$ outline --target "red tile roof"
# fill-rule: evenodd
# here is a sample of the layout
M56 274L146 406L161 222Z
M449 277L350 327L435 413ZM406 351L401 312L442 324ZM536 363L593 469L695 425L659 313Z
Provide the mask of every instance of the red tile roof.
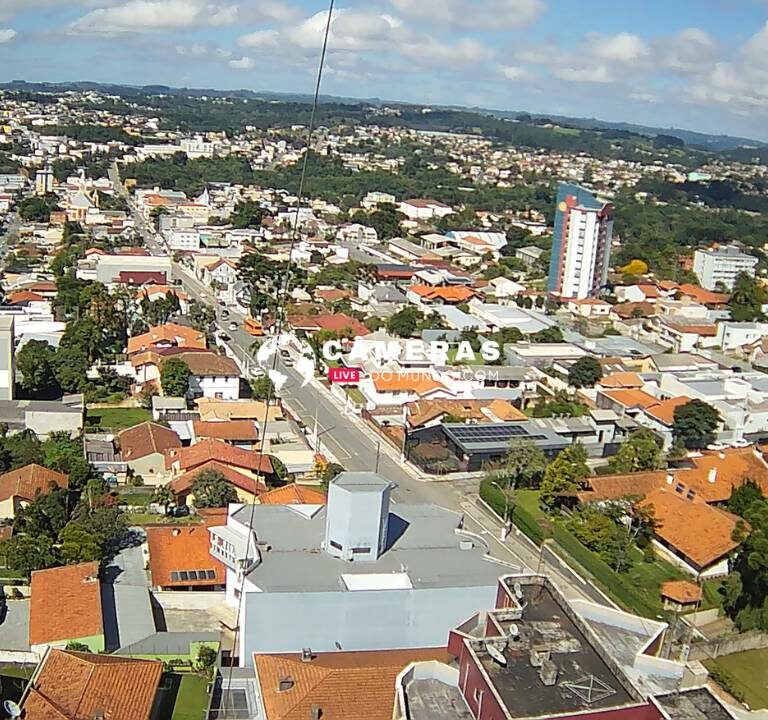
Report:
M205 333L196 330L192 328L172 323L165 323L164 325L153 327L147 332L128 339L127 349L129 354L148 349L160 344L172 344L188 348L207 348Z
M439 299L446 303L459 304L467 302L476 296L475 291L463 286L439 286L435 287L426 285L412 285L409 290L425 300L429 301Z
M304 486L295 483L291 483L284 486L273 489L260 495L258 499L259 504L285 505L304 504L324 505L327 501L327 494L322 490Z
M194 420L193 425L194 433L197 438L213 438L222 440L241 441L256 441L258 438L258 428L255 422L251 420L207 421L202 421Z
M98 562L89 562L32 572L29 631L29 643L33 645L91 637L104 634Z
M701 587L695 583L683 580L677 581L669 581L661 584L661 597L670 599L681 604L686 604L695 603L701 601L703 595Z
M25 290L14 292L9 294L6 299L6 303L10 305L25 305L32 302L45 302L46 298L36 293Z
M210 470L220 474L234 486L252 494L259 495L267 491L267 485L262 481L258 481L254 478L231 467L231 466L215 460L206 462L174 479L169 485L177 496L186 494L190 491L195 480L200 473ZM265 456L265 460L270 459Z
M337 313L335 314L322 314L314 316L310 316L294 315L288 316L288 322L293 328L311 331L325 330L338 333L349 330L356 336L365 336L371 332L360 321L343 313Z
M150 720L157 690L163 671L163 663L158 660L142 660L111 655L102 655L59 650L52 650L45 660L23 705L25 720L92 720L99 717L109 720Z
M33 463L0 475L0 501L6 500L13 497L17 497L29 501L33 500L38 493L46 493L52 485L64 488L68 487L68 476Z
M224 464L256 471L260 471L268 474L272 472L272 466L268 456L258 453L229 445L219 440L211 439L205 439L191 446L166 451L166 468L170 468L177 463L181 470L191 470L211 460L216 460Z
M153 587L182 587L223 585L226 581L226 574L224 565L209 554L210 538L207 525L172 527L150 526L146 528L149 556L149 564ZM214 577L206 577L183 580L172 577L171 572L212 571Z
M202 352L198 350L193 351L179 352L171 356L181 360L187 365L194 376L203 377L240 377L240 371L234 360L224 355L211 351Z
M119 283L136 286L148 284L165 284L167 280L166 273L161 271L154 272L152 271L120 271L117 279Z
M398 674L412 662L435 660L448 663L450 659L446 649L421 649L317 653L310 662L303 662L298 654L253 654L254 664L268 720L305 720L312 717L313 707L319 708L321 717L331 720L391 720L393 713L395 680ZM291 687L281 690L280 682L290 679Z
M173 448L180 448L182 444L176 432L167 427L148 421L119 432L117 437L123 460L132 461L156 453L161 453Z

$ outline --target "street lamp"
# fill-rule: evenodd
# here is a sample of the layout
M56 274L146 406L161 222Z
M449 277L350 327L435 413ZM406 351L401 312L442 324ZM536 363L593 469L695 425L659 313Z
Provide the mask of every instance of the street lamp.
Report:
M509 492L510 490L509 485L505 491L495 480L490 483L502 492L505 499L504 522L500 535L500 539L503 543L508 536L510 528L509 509Z

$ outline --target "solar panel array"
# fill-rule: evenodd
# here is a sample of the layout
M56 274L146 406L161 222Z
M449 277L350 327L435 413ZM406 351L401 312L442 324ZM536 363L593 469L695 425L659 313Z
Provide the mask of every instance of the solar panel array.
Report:
M216 580L216 572L211 569L206 570L173 571L171 571L171 581L174 582L185 581L212 580Z
M519 438L531 440L545 440L547 436L539 435L531 435L525 428L518 425L490 425L478 424L476 425L468 425L454 426L447 428L450 433L458 442L463 444L484 443L505 443L515 438Z

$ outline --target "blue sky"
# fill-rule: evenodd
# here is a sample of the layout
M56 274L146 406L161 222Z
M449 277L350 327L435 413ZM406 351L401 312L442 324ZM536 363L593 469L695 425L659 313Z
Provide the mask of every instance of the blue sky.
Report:
M768 0L577 0L337 0L323 90L327 93L431 103L449 103L603 118L743 135L768 141ZM311 92L327 3L307 0L0 0L0 63L3 78L36 81L86 80L122 83Z

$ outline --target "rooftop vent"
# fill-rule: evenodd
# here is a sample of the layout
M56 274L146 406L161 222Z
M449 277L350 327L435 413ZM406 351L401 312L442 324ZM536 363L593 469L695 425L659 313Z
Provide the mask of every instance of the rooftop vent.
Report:
M542 667L543 664L550 659L550 650L547 646L541 645L532 645L530 648L530 664L534 667Z
M539 670L539 678L544 686L554 686L557 680L558 672L557 665L551 660L545 660L542 664Z
M523 595L522 588L520 582L515 582L513 587L514 591L515 597L519 600L523 599Z
M708 473L708 482L712 484L716 483L718 471L716 467L711 467Z
M311 708L310 715L311 720L320 720L323 714L321 707L319 705L313 704Z
M174 528L172 531L172 535L175 537L177 537L181 534L181 530L178 528Z
M474 548L474 543L470 540L461 540L459 544L460 551L461 550L467 551Z
M286 676L279 680L278 688L278 692L285 692L292 689L294 686L294 681L290 676Z
M314 656L313 656L311 648L306 647L302 649L301 658L301 662L311 662Z
M668 472L666 476L666 482L668 485L672 485L674 481L674 476L672 472Z
M513 641L519 640L520 635L518 626L514 623L510 623L508 630L508 637Z

